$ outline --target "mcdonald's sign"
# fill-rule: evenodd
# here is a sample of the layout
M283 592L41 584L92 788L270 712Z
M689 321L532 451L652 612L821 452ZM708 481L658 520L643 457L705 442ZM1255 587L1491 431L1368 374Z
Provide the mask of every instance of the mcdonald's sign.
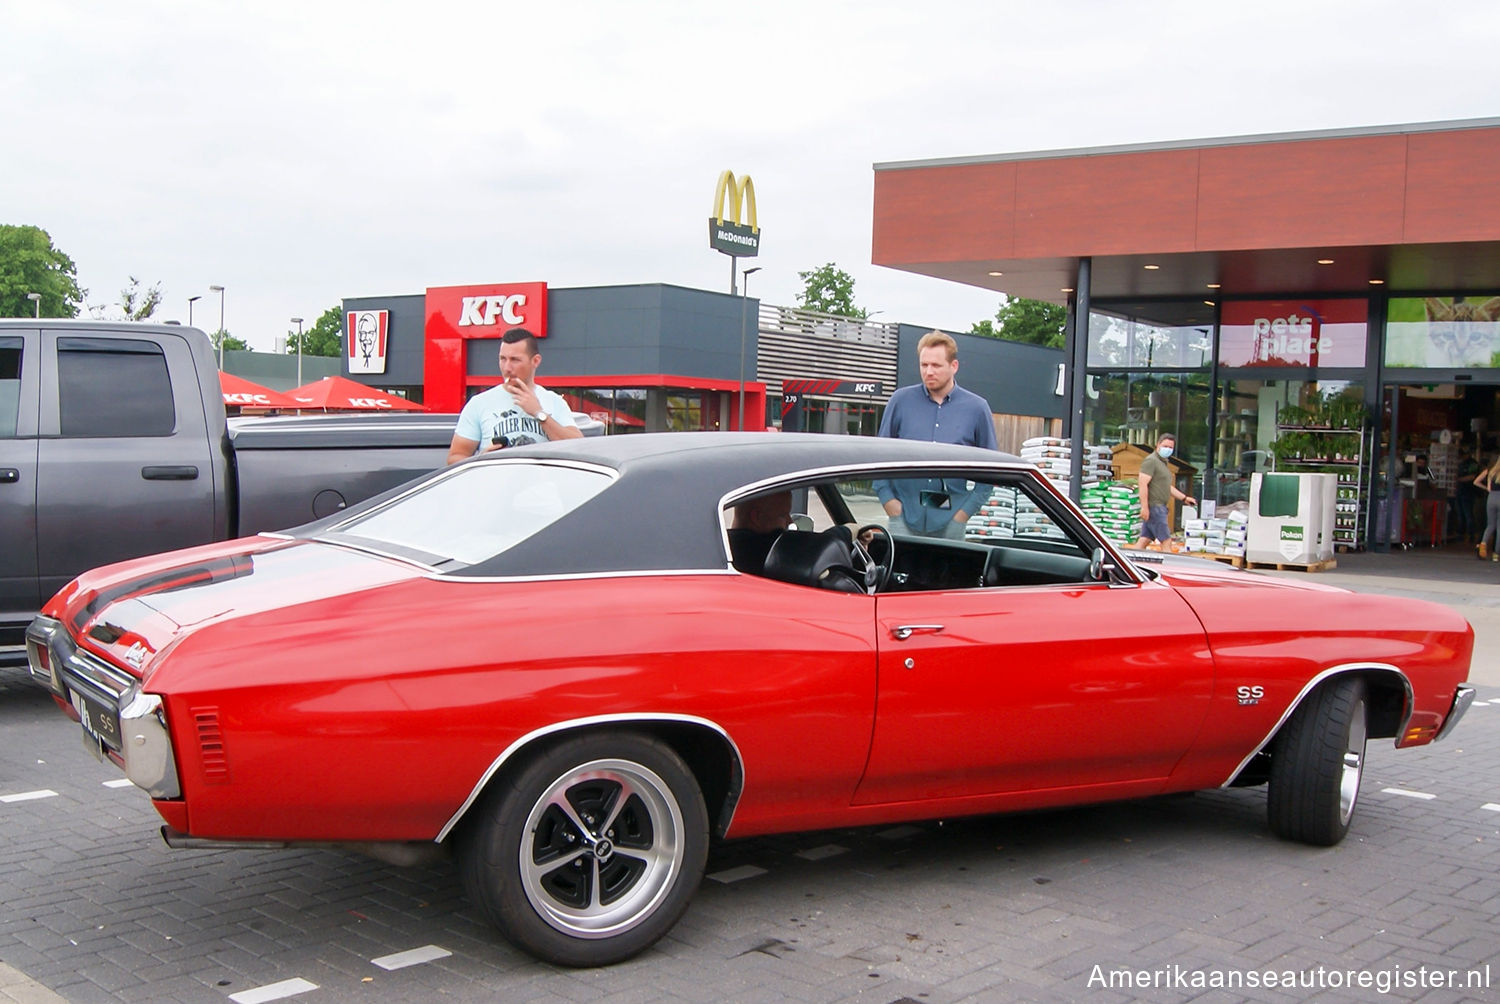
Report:
M709 220L710 248L734 257L748 257L758 255L760 237L753 181L748 175L738 182L733 172L726 170L720 173L716 189L713 214ZM742 219L748 203L748 222ZM726 217L726 199L729 211Z

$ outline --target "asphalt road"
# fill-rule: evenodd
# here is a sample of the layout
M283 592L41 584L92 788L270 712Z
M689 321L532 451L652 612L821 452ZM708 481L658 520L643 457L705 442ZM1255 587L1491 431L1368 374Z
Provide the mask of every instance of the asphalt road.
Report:
M1091 808L733 842L712 852L708 877L683 921L656 949L608 970L570 971L539 964L503 943L465 902L450 864L405 870L337 851L171 851L161 843L148 799L83 750L77 728L18 670L0 672L0 1000L139 1001L648 1001L872 1001L889 1004L1027 1000L1480 1000L1500 997L1500 688L1488 687L1455 736L1436 746L1404 751L1374 743L1352 834L1338 848L1320 849L1280 842L1266 831L1264 789L1216 791ZM1473 969L1478 987L1452 988ZM1214 980L1238 983L1234 990L1205 990Z

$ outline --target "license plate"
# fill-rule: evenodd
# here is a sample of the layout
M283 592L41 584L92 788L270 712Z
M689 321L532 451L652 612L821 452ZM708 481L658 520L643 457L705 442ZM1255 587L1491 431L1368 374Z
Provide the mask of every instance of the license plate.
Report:
M79 713L83 729L89 736L116 750L121 749L119 717L113 708L77 691L71 691L70 695L75 708Z

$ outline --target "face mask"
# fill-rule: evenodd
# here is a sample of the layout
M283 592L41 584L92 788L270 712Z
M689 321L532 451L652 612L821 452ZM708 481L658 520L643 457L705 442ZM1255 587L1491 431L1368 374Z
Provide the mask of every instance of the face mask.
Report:
M1159 449L1160 456L1164 459L1170 458L1173 452L1173 448L1169 446L1161 446Z

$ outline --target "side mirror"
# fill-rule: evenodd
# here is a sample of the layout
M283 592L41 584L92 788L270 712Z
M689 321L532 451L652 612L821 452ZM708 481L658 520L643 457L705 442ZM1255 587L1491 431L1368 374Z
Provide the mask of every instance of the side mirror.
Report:
M814 524L811 516L804 514L795 514L791 517L790 524L791 528L799 531L810 532L814 529Z
M1105 552L1103 548L1097 547L1092 552L1089 568L1089 577L1090 581L1102 581L1104 577L1104 564Z

